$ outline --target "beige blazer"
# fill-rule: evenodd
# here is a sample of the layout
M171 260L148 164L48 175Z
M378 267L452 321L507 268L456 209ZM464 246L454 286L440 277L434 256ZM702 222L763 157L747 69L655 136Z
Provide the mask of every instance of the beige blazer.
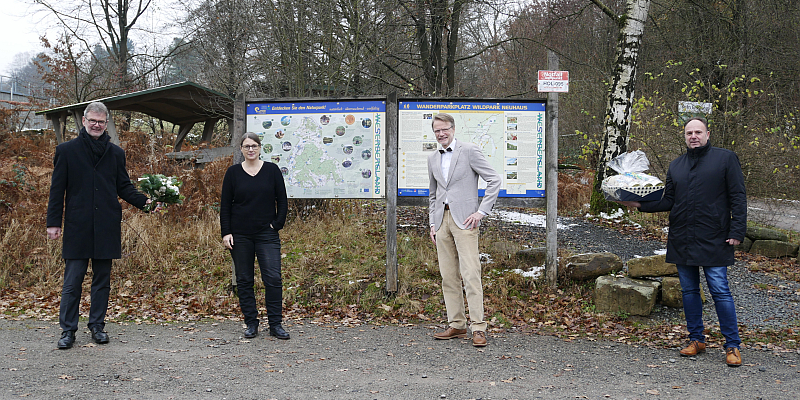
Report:
M452 217L459 228L466 229L464 222L468 216L479 210L489 215L497 199L501 184L501 177L490 165L477 145L461 140L456 140L449 170L449 178L445 181L441 169L441 153L436 151L428 157L429 191L429 222L438 231L443 219L445 199L448 199ZM478 189L478 177L483 178L488 184L483 199L479 204Z

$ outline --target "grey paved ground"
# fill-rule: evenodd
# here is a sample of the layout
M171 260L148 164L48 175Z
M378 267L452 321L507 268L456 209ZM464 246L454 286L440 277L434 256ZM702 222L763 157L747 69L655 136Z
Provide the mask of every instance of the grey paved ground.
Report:
M790 230L800 232L800 201L783 200L775 199L748 199L748 220L775 227L786 230Z
M241 325L234 322L158 325L107 325L112 341L107 345L93 345L87 330L78 330L76 347L65 351L54 348L60 329L53 322L0 320L0 340L4 344L0 364L0 398L173 399L574 399L795 399L800 385L800 354L744 351L745 366L730 369L723 362L722 350L715 349L694 359L678 357L676 350L640 348L609 342L578 340L571 342L544 336L507 333L489 335L490 345L480 351L464 340L434 341L431 336L435 326L379 327L365 325L356 327L320 326L298 320L286 325L293 339L281 342L263 334L252 341L241 339Z

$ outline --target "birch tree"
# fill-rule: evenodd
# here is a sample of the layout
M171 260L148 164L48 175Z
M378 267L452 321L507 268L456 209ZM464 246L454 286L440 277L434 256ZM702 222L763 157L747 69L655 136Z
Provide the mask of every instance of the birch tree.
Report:
M620 154L627 151L628 143L628 135L631 122L637 66L645 24L651 0L627 0L625 14L618 15L600 0L590 0L619 25L619 34L617 43L615 69L610 84L604 120L604 130L591 205L591 212L596 213L607 210L608 205L600 192L600 186L603 180L609 175L608 166L609 161Z

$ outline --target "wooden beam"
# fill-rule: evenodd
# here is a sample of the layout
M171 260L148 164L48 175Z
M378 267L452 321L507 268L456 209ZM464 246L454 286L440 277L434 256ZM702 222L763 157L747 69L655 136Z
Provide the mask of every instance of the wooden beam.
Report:
M106 130L109 134L111 143L113 143L119 146L120 144L120 139L115 126L115 122L109 109L108 121L106 126Z
M185 138L190 130L194 127L194 122L189 124L184 124L179 126L179 132L174 145L174 151L176 152L180 151Z
M219 120L219 118L214 119L210 119L206 120L204 124L204 128L202 136L201 141L206 142L210 142L212 139L214 129L216 124Z
M47 117L52 123L54 132L57 140L57 144L60 144L64 142L63 132L62 130L64 125L61 120L63 114L65 119L65 113L61 113L57 114L48 114Z
M82 108L80 109L75 109L71 110L72 115L75 121L77 130L79 134L81 129L83 129L82 119L84 110L86 108Z
M237 95L234 105L234 115L233 132L231 140L231 147L238 149L241 139L246 131L246 125L245 121L246 117L246 105L245 90L241 90L243 91ZM234 152L233 164L241 164L244 160L244 156L240 151Z
M392 92L387 96L384 126L384 138L386 145L384 168L385 173L386 223L386 291L392 294L397 294L399 281L397 247L397 208L398 186L398 127L396 115L398 115L396 92Z

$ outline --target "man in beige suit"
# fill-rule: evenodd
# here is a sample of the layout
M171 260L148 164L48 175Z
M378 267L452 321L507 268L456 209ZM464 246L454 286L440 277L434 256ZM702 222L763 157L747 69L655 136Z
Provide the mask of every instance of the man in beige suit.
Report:
M428 171L430 184L429 197L429 210L430 236L436 247L449 326L447 330L434 334L434 338L443 340L466 337L467 323L462 288L462 278L469 308L474 347L486 346L486 324L484 317L483 297L478 249L478 232L481 219L490 213L500 191L501 179L475 144L455 140L455 123L451 114L439 113L433 117L432 128L440 147L428 159ZM483 200L479 204L478 189L478 176L488 183Z

